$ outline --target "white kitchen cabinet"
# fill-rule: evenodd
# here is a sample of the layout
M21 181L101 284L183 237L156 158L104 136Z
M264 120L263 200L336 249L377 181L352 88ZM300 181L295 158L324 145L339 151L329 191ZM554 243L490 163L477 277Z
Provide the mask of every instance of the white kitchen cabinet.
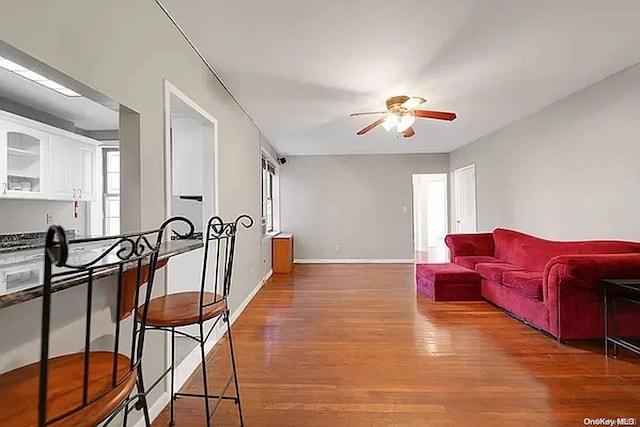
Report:
M172 194L178 196L203 196L203 171L202 167L203 151L203 142L202 125L194 119L188 118L174 118L171 122L171 141L172 163Z
M75 171L72 182L77 191L76 198L83 201L96 201L97 191L95 187L96 153L96 147L87 144L79 143L73 151L79 153L79 166Z
M50 198L57 200L73 200L75 196L69 175L73 172L70 171L70 149L72 142L66 138L61 137L53 134L50 138L49 160L50 178Z
M95 201L98 193L95 180L97 150L95 146L73 139L52 134L49 161L51 166L50 177L50 198L58 200L68 200Z
M96 201L101 191L97 187L97 175L98 143L89 138L9 113L0 110L0 198L11 198Z
M46 199L48 195L47 168L47 152L49 135L45 132L7 120L0 122L0 171L0 197L7 198Z

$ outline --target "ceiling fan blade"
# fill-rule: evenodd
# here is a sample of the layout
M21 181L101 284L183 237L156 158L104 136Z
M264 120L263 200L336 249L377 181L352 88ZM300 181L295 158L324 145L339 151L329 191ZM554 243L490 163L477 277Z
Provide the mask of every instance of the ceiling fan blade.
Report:
M357 132L357 135L362 135L367 132L384 122L384 121L386 117L383 117L370 124L364 128Z
M389 111L382 111L378 112L363 112L353 113L349 115L351 116L357 116L368 115L381 114L385 114Z
M420 105L426 102L426 99L419 97L411 97L406 101L401 105L401 106L406 109L412 110L416 108Z
M437 119L451 121L456 118L456 114L449 112L434 111L418 110L414 110L415 117Z
M411 137L416 134L415 133L414 129L411 127L410 127L407 129L402 133L403 137L407 138Z

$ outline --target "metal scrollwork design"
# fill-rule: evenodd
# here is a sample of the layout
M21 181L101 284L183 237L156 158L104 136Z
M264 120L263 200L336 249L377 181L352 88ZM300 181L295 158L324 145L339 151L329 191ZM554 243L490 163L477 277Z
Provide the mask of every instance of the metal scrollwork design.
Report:
M48 231L46 241L46 251L53 265L79 270L95 267L102 261L106 264L114 264L139 258L158 250L163 240L164 232L170 224L182 223L187 225L188 231L182 234L174 231L174 233L184 238L188 238L193 235L195 228L192 222L186 217L177 216L170 218L163 222L159 229L106 237L74 240L69 241L63 228L59 226L51 226ZM76 244L105 244L99 249L99 253L88 261L75 264L69 263L69 246ZM107 258L113 256L113 261Z
M208 239L216 239L233 237L237 234L238 225L241 225L247 229L253 226L254 222L252 218L249 215L243 214L239 216L232 222L225 223L221 217L217 216L212 217L209 219L207 227L208 233L207 235Z

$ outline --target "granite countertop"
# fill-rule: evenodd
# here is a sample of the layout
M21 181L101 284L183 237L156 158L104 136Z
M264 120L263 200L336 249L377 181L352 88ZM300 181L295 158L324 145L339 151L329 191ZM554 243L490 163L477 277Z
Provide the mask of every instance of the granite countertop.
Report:
M25 246L17 243L13 245L9 253L0 253L4 261L0 266L0 308L6 307L30 300L41 296L43 291L44 269L44 242L41 238L37 243L38 238L31 238L24 249L17 249ZM202 240L185 240L165 241L160 248L159 259L164 259L203 247ZM104 245L86 245L75 248L69 255L68 264L79 264L92 260L104 250ZM54 292L80 285L86 282L86 276L71 275L53 278L53 288ZM106 277L117 273L119 267L115 266L111 267L105 267L96 272L94 278ZM101 261L102 265L109 265L118 261L114 254ZM135 263L125 265L125 270L135 268ZM54 273L62 271L60 268L54 267ZM0 248L3 244L0 240ZM11 284L10 280L15 280Z
M33 249L44 248L46 232L23 232L21 233L0 234L0 254L7 253L11 253L17 251ZM79 238L76 234L75 230L67 230L66 234L69 239Z

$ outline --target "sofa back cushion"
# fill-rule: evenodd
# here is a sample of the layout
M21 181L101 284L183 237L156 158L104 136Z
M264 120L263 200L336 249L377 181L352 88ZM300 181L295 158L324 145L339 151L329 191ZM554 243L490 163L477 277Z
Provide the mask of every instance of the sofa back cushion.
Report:
M495 257L513 264L519 265L533 271L543 271L545 266L550 259L558 255L591 254L634 253L640 253L640 243L632 242L608 240L574 241L556 241L546 240L508 229L496 228L494 232Z

